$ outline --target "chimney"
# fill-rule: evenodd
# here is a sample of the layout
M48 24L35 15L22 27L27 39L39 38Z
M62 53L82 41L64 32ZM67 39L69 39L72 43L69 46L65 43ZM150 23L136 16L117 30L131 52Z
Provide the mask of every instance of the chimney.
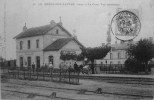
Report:
M59 25L63 26L62 25L62 23L61 16L59 17L60 19Z
M51 20L50 23L51 26L55 26L55 24L56 24L54 20Z
M23 31L24 33L27 29L26 24L25 22L25 26L23 27Z

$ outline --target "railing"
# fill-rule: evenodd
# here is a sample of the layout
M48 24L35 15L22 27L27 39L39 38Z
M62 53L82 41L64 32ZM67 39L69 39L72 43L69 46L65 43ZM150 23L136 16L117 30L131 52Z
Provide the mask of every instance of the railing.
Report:
M145 65L143 64L138 64L129 66L125 66L125 64L94 64L95 72L96 72L96 74L99 69L99 73L105 73L109 74L107 73L112 74L127 74L140 73L145 72ZM151 68L154 68L154 64L148 64L148 66L147 67L149 72L151 72ZM91 63L90 66L92 66Z
M66 70L62 69L40 69L42 70L35 69L34 71L30 68L18 68L14 69L3 69L4 72L1 72L10 78L14 78L28 80L36 80L51 81L61 82L65 83L74 84L79 84L79 72L73 70L73 71L69 69Z

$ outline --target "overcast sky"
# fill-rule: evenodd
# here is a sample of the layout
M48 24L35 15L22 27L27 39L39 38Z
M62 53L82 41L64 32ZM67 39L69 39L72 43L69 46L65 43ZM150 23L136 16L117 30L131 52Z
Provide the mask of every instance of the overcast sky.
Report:
M92 47L99 46L103 43L106 43L106 34L108 27L107 27L109 23L112 18L116 13L116 9L118 8L127 9L138 9L141 22L141 30L139 36L134 40L136 41L140 39L141 38L154 37L154 0L0 0L0 36L3 37L4 29L4 3L6 3L6 36L7 46L6 50L7 54L7 59L13 58L12 59L16 58L16 47L15 40L12 38L21 32L25 22L26 22L28 28L45 25L48 24L51 20L55 20L55 22L59 22L60 21L59 17L61 16L63 25L69 32L73 34L73 30L76 30L76 34L78 39L84 46L88 47ZM112 43L116 42L115 41L114 37L111 33L112 37ZM2 55L2 53L0 50L0 55ZM87 4L88 5L83 5L83 4Z

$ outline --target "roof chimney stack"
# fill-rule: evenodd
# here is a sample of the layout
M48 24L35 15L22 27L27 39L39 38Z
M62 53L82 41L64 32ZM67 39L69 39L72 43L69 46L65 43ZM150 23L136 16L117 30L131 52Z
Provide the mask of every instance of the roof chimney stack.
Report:
M25 26L23 27L23 31L24 33L27 29L26 24L25 22Z
M60 15L60 20L59 24L62 26L61 16Z
M50 23L51 26L54 26L56 24L54 20L51 20Z

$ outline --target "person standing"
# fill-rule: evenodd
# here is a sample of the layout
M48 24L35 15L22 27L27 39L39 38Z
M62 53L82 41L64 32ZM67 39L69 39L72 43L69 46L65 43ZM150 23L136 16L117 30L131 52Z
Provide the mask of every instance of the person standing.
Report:
M32 64L32 69L34 73L35 67L34 61Z
M76 62L74 64L74 70L77 70L78 68L78 66Z
M49 69L53 69L53 65L51 61L49 64Z

